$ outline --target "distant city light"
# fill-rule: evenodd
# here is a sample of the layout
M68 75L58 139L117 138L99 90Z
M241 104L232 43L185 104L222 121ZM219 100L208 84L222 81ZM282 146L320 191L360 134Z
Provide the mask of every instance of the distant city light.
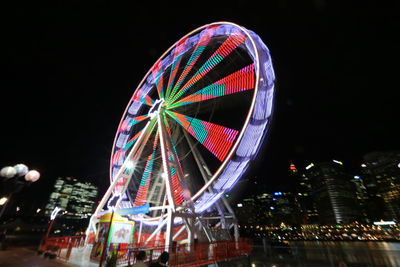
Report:
M271 206L270 209L272 210L276 209L275 208Z
M315 164L311 163L306 167L306 171L307 170L311 168L315 166L313 165Z
M238 207L243 207L243 204L242 203L238 203L237 206Z
M367 165L363 163L364 164L361 164L362 169L363 168L367 167Z
M354 179L360 179L360 176L354 176Z
M20 207L17 206L16 209L17 212L20 211Z
M36 213L39 213L41 210L39 207L36 211Z
M397 224L393 221L381 221L377 222L374 222L374 225L393 225Z
M0 200L0 205L3 205L7 202L8 198L4 197L3 196Z
M291 163L290 166L290 170L296 172L297 170L297 169L293 163Z
M400 163L396 166L398 166L399 169L400 167Z
M339 165L343 165L343 162L337 160L333 160L333 162L339 164Z
M275 192L274 194L275 196L282 195L282 192Z

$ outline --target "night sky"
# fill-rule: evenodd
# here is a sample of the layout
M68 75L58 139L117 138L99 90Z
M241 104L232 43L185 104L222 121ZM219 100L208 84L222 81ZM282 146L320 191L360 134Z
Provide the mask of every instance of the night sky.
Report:
M110 154L115 132L123 112L135 88L158 57L177 40L190 31L204 24L219 21L232 21L256 32L270 48L277 79L273 126L257 163L252 167L250 179L255 179L267 189L281 188L288 181L287 172L290 160L302 168L310 161L322 161L336 158L356 167L361 161L362 155L370 151L400 149L399 134L399 82L400 58L399 54L400 12L395 6L385 3L378 5L372 1L362 1L360 5L342 5L323 0L291 1L267 1L263 8L246 1L230 1L226 7L220 8L205 2L198 6L174 7L166 2L163 7L153 3L148 6L109 4L99 1L84 5L79 1L65 1L41 6L21 3L3 8L2 37L3 50L0 113L1 117L0 166L11 165L22 162L42 173L41 180L24 191L28 195L38 194L36 202L46 200L56 177L69 176L93 182L104 192L109 184L108 171Z

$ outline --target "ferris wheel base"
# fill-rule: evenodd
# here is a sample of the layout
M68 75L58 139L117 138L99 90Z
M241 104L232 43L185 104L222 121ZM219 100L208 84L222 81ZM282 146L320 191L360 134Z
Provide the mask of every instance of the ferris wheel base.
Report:
M96 243L107 241L107 246L119 244L123 244L131 248L146 249L157 247L162 247L168 252L177 245L186 245L190 246L197 243L211 243L223 241L239 241L239 231L236 217L227 200L223 198L215 204L216 209L203 214L189 213L182 211L174 211L167 206L166 216L160 219L157 225L149 225L139 221L130 220L119 215L117 209L115 212L109 211L104 211L100 217L92 216L86 234L85 244L94 242L96 248ZM104 247L104 244L97 244L97 247ZM125 239L120 236L126 232ZM107 232L109 236L105 236Z

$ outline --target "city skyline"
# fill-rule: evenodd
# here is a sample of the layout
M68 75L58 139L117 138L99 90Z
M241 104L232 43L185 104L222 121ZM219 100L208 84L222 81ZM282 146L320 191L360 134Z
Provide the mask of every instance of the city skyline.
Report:
M377 150L395 150L400 148L396 120L396 91L391 84L396 84L395 59L396 42L391 34L394 28L394 12L373 5L364 7L351 6L345 11L338 6L324 3L324 5L312 4L300 7L295 4L270 4L269 8L274 11L266 18L261 11L252 10L252 15L247 14L240 5L234 4L221 13L204 16L200 14L183 15L188 24L181 24L179 19L159 13L150 24L142 25L146 12L138 12L133 19L129 12L107 17L102 15L114 8L103 5L82 7L78 11L72 7L22 7L10 9L10 26L5 33L8 38L5 87L10 94L1 107L1 118L6 131L2 132L1 146L6 153L1 153L0 164L10 165L22 162L41 171L42 179L32 187L34 191L49 190L57 176L85 177L99 186L100 193L109 185L109 163L112 144L118 124L127 103L141 79L157 58L180 36L200 25L223 19L239 23L259 33L270 48L277 75L277 92L271 131L249 177L260 177L258 181L270 187L280 186L288 181L286 173L288 163L305 164L309 161L322 161L336 158L356 167L360 163L363 154ZM384 20L371 20L371 15L381 16L382 12L386 15ZM96 10L97 14L88 14L88 10ZM354 15L350 10L363 10ZM76 14L72 20L70 13Z

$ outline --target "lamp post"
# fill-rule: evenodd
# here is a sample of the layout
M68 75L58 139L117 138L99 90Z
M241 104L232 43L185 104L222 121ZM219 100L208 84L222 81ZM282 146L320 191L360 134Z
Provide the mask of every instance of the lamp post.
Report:
M27 166L23 164L18 164L14 166L9 166L3 167L0 171L1 182L3 191L0 193L6 196L1 196L0 201L0 206L2 206L0 213L0 218L1 218L13 194L20 191L23 187L37 181L40 177L40 173L35 170L29 170Z

